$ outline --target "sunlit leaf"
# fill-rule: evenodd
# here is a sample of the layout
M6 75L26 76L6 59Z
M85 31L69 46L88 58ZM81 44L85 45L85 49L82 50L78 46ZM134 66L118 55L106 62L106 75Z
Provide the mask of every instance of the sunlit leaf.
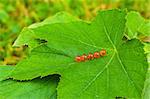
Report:
M96 18L90 23L85 22L81 21L69 22L65 23L63 22L52 24L45 24L41 26L37 26L36 28L27 28L23 30L19 38L18 43L23 44L28 44L33 46L34 48L28 58L20 62L13 71L10 76L11 78L21 80L27 80L35 78L41 76L45 76L53 74L60 74L61 76L60 82L58 86L58 99L72 99L78 97L78 99L87 99L100 98L109 99L117 97L122 97L139 99L141 97L147 70L148 64L147 65L146 55L144 54L143 45L138 40L134 40L123 42L122 39L124 34L125 26L126 21L125 20L126 15L125 11L119 10L111 10L107 11L103 11L99 12ZM104 48L107 52L107 56L92 60L79 63L75 62L74 59L76 56L91 53L102 50ZM38 44L36 40L44 40L48 42L44 43Z

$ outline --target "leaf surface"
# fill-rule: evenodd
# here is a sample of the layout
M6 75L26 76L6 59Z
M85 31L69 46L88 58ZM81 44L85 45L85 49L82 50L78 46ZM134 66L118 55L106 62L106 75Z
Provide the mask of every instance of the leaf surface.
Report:
M30 28L37 28L44 25L48 25L56 23L65 23L78 21L80 20L76 18L69 14L65 12L60 12L58 13L54 16L50 17L46 19L42 22L41 23L37 23L30 25L27 29L26 27L24 28L15 42L13 46L17 47L23 45L29 45L29 46L31 49L39 45L40 44L41 44L40 40L43 38L35 38L37 37L35 33L30 30Z
M135 38L139 35L137 34L143 34L145 36L150 36L150 20L145 20L140 14L140 13L133 11L132 11L128 13L126 19L127 17L127 24L126 22L128 33L127 34L130 39Z
M0 99L36 99L34 98L39 99L56 99L56 89L58 81L59 80L57 75L52 75L54 76L49 76L42 78L37 78L30 81L16 81L11 79L0 81ZM0 67L0 79L4 79L4 74L6 78L6 76L8 76L7 74L8 74L11 72L12 68L16 68L15 67L5 66L4 67ZM6 74L6 72L8 73Z
M47 41L47 43L35 47L31 52L30 56L26 59L19 63L12 73L10 77L15 79L22 80L27 80L35 78L41 76L46 76L52 74L60 74L61 78L60 82L58 86L58 99L73 99L77 97L80 99L86 98L87 99L99 98L102 99L112 99L118 96L120 97L133 98L140 99L144 85L145 77L147 69L147 63L146 58L144 54L143 46L138 40L134 40L123 42L122 39L124 34L125 24L126 23L125 19L126 15L125 11L119 10L111 10L107 11L101 11L94 20L90 23L79 21L64 23L46 24L42 26L38 26L37 28L29 28L20 34L26 34L30 29L30 33L36 35L33 39L30 36L26 35L24 39L28 39L32 40L39 39L43 39ZM89 61L78 63L74 61L75 56L96 52L102 49L107 49L107 56L103 57ZM25 44L29 44L30 41L26 41Z
M141 98L145 99L149 99L150 97L150 44L146 44L145 48L145 52L148 53L147 57L149 65L149 70L148 68L147 77L144 85L143 96L142 94L143 97Z
M12 66L0 66L0 81L7 79L7 77L8 77L10 73L8 73L14 69Z

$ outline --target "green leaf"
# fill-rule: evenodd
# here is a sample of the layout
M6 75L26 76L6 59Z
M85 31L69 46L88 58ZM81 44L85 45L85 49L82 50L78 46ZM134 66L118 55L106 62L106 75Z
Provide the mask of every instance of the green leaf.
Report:
M127 24L126 22L127 28L127 34L130 39L135 38L136 38L138 34L143 34L145 36L149 36L150 34L150 21L144 19L140 14L140 13L133 11L132 11L128 13L126 19L127 17Z
M150 44L148 43L149 44L145 44L145 48L144 48L146 53L148 53L147 57L149 65L149 67L146 80L145 82L143 94L143 99L149 99L150 97Z
M56 99L56 89L58 81L58 76L56 75L52 75L54 76L49 76L42 78L37 78L30 81L15 81L11 79L0 81L0 99L36 99L34 98L39 99ZM7 72L9 74L11 71L12 67L8 66L3 66L5 67L0 67L0 79L4 79L4 75L9 76L5 73ZM13 68L15 68L14 66Z
M30 28L32 29L33 28L37 28L41 26L48 25L56 23L66 23L71 22L78 21L80 20L76 18L65 12L60 12L55 15L56 16L50 17L46 19L42 22L40 23L36 23L31 25L27 28L24 28L19 36L15 42L13 46L17 46L16 47L23 45L29 45L30 48L31 46L31 50L33 46L34 47L38 46L40 42L39 43L40 39L34 39L36 38L36 34L31 31Z
M80 99L82 99L86 96L88 99L99 98L104 98L112 99L116 96L122 96L130 99L140 99L142 93L143 85L145 80L145 76L147 69L146 59L144 59L144 56L142 47L139 41L131 41L130 42L123 44L118 50L118 52L114 52L114 54L112 54L111 58L97 61L90 64L89 65L85 63L83 67L83 65L77 66L73 66L62 72L62 79L59 84L58 89L58 98L68 98L66 97L72 98L76 96L80 97ZM76 92L74 92L70 94L64 95L65 92L71 92L74 90L79 90ZM72 77L68 77L72 74L70 73L74 73ZM73 81L72 84L68 82ZM76 88L81 88L79 89Z
M45 77L41 79L39 78L37 78L31 81L28 81L22 82L10 80L1 81L0 84L0 98L3 99L36 99L34 98L39 99L56 99L56 89L57 83L58 81L56 77L48 76L49 77Z
M0 81L4 80L5 78L6 80L9 75L9 72L14 69L13 68L12 66L0 66Z
M150 99L150 52L147 56L148 58L149 67L146 80L145 83L143 93L143 99ZM149 47L149 52L150 50L150 45Z
M147 63L146 58L144 53L143 46L138 40L134 40L123 42L122 39L124 34L125 26L126 21L125 20L126 15L125 11L119 10L108 10L99 12L96 18L91 23L87 23L82 21L71 22L65 23L47 24L36 28L29 28L27 29L33 32L29 32L35 35L34 39L26 35L26 39L31 39L24 44L28 44L32 40L39 39L45 40L48 42L34 48L28 58L19 63L12 73L10 77L15 79L22 80L27 80L35 78L41 76L41 77L52 74L60 74L61 76L60 82L58 86L58 99L73 99L77 97L80 99L91 99L95 98L110 99L117 97L117 96L122 97L140 99L144 85L145 77L146 79ZM107 56L101 58L79 63L75 62L74 59L76 56L96 52L102 49L107 49ZM20 34L26 34L27 32L25 31Z
M40 23L36 23L29 26L29 28L36 28L40 26L48 24L61 23L66 23L71 22L78 21L80 20L76 18L69 14L65 12L60 12L55 15L46 19L42 22Z
M143 24L139 30L139 32L145 35L146 36L150 36L150 20L146 20L144 26Z
M138 33L139 28L144 24L144 19L140 14L140 13L133 11L132 11L128 13L127 16L127 24L126 22L128 31L128 36L131 38L136 38Z
M146 54L150 53L150 43L145 43L144 46L145 44L144 49L145 53L148 53ZM150 56L147 58L150 59Z

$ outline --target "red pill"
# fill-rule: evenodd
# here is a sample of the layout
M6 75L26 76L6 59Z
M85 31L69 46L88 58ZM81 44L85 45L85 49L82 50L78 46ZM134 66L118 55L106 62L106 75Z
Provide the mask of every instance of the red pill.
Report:
M81 57L81 61L83 61L87 60L87 58L86 54L81 55L83 56L79 56Z
M100 56L101 55L97 52L94 53L94 58L99 58Z
M106 54L106 50L102 49L100 52L100 56L105 56Z
M89 53L91 54L88 54L87 59L90 60L94 59L94 58L93 54Z
M76 62L81 62L81 57L79 56L78 55L75 59Z

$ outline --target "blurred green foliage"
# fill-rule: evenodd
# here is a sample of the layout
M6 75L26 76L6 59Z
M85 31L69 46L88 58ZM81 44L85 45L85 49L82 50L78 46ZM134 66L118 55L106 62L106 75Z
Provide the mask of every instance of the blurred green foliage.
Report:
M24 57L25 57L26 53L25 48L12 48L12 45L19 33L22 28L36 22L38 22L48 17L49 16L51 16L60 11L66 11L72 14L73 15L78 17L82 19L89 20L97 14L95 13L99 10L105 9L120 8L126 8L130 11L131 10L135 10L141 13L145 18L149 18L150 16L150 0L0 0L0 64L15 65L18 61Z

